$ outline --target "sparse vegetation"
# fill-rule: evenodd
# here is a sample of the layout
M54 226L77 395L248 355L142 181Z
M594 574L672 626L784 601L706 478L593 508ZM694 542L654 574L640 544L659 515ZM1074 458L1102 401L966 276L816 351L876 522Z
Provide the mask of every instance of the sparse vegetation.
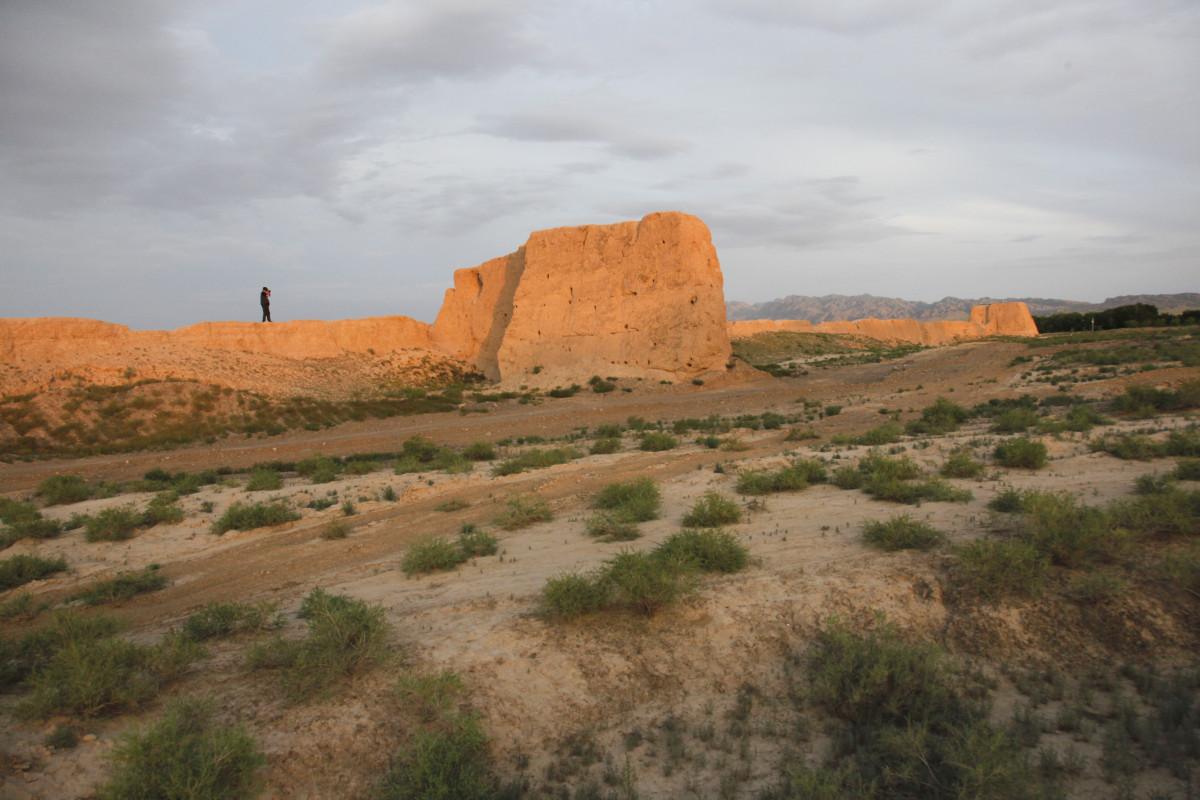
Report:
M984 465L974 458L970 450L964 449L957 449L951 453L944 463L940 471L941 476L949 478L970 479L980 478L984 471Z
M244 531L282 524L300 519L300 514L293 510L283 501L275 501L270 503L250 503L234 502L211 527L212 532L219 535L231 530Z
M493 468L493 474L499 476L515 474L529 470L546 468L566 463L582 456L578 450L568 447L562 448L533 448L519 455L502 461Z
M265 468L254 469L250 474L245 487L247 491L264 491L277 490L282 488L282 479L277 470Z
M167 577L160 572L158 565L152 564L141 570L124 572L111 579L95 582L82 591L74 595L72 599L82 602L87 605L95 605L126 600L138 595L163 589L170 583Z
M413 543L406 551L401 563L402 570L409 576L454 569L460 564L474 557L492 555L497 552L498 544L495 537L470 525L464 525L456 542L436 535L424 537Z
M630 481L614 483L605 486L595 497L592 504L593 508L600 509L608 512L621 522L640 522L656 519L659 515L661 504L661 494L655 482L648 478L639 478Z
M684 526L691 528L712 528L734 523L740 522L742 514L740 509L736 502L714 491L709 491L704 493L682 520Z
M247 632L257 632L279 627L283 620L278 616L275 604L266 602L254 604L235 602L209 603L188 617L181 628L181 635L190 640L197 642L227 637Z
M906 432L912 435L940 435L956 431L962 423L969 418L970 412L965 408L943 397L938 397L933 404L925 408L920 419L909 422L905 428Z
M90 499L93 495L93 489L82 477L75 475L56 475L42 481L38 486L37 495L49 506L78 503Z
M519 495L508 499L505 508L495 520L497 526L505 530L515 530L527 527L538 522L549 521L554 517L546 501L534 495Z
M125 736L112 753L113 771L111 777L98 791L99 800L149 800L153 798L177 798L191 800L222 800L253 797L260 785L258 771L266 762L257 745L241 726L218 725L211 703L193 698L171 701L160 720L142 730Z
M30 582L67 570L67 562L60 557L49 559L27 554L19 554L0 561L0 591L18 587Z
M945 535L927 524L917 521L906 515L898 515L883 521L876 520L867 522L863 528L863 540L868 544L883 550L892 551L907 549L929 550L945 541Z
M1014 438L997 445L994 452L995 460L1002 466L1011 468L1040 469L1046 465L1048 452L1046 447L1042 442L1026 438Z
M670 450L678 446L678 440L669 434L663 432L651 431L643 434L639 441L639 449L645 451L656 452Z

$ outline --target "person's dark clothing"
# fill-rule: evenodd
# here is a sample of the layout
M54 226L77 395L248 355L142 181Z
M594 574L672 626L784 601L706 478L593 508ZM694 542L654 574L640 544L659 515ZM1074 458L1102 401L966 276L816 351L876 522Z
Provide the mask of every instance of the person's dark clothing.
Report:
M260 304L262 308L262 322L271 322L269 294L266 290L260 292Z

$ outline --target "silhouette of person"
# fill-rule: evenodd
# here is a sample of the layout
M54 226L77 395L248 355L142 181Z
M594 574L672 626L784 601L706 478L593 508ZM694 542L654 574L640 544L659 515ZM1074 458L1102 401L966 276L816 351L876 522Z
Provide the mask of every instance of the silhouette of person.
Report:
M262 322L271 322L270 307L270 298L271 292L269 288L264 286L260 294L260 303L262 310Z

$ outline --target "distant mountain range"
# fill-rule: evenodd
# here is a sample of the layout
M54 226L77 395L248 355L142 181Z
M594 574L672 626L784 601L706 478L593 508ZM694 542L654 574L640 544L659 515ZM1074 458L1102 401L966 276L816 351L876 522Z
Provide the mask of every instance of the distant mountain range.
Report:
M965 298L947 297L931 303L870 295L839 295L809 296L793 295L761 303L727 302L727 316L732 320L765 319L804 319L815 323L836 320L910 318L922 321L948 319L967 319L971 306L1000 302L1024 301L1036 317L1063 312L1099 311L1140 302L1157 306L1160 311L1175 313L1187 309L1200 308L1200 293L1167 294L1124 295L1109 298L1099 303L1058 299L1022 297L1012 298Z

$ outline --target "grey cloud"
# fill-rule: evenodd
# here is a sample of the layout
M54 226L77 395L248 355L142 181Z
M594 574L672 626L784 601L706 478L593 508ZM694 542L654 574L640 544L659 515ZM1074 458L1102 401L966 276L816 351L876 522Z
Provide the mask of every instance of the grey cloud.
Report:
M622 122L609 115L578 111L557 110L544 112L521 112L484 118L475 127L478 132L515 141L601 144L613 155L639 160L657 160L671 157L687 151L691 144L683 139L637 130L631 120Z
M811 28L839 34L856 34L873 32L918 21L933 12L939 5L935 0L860 0L856 2L823 2L819 0L715 0L713 6L720 12L760 24Z

